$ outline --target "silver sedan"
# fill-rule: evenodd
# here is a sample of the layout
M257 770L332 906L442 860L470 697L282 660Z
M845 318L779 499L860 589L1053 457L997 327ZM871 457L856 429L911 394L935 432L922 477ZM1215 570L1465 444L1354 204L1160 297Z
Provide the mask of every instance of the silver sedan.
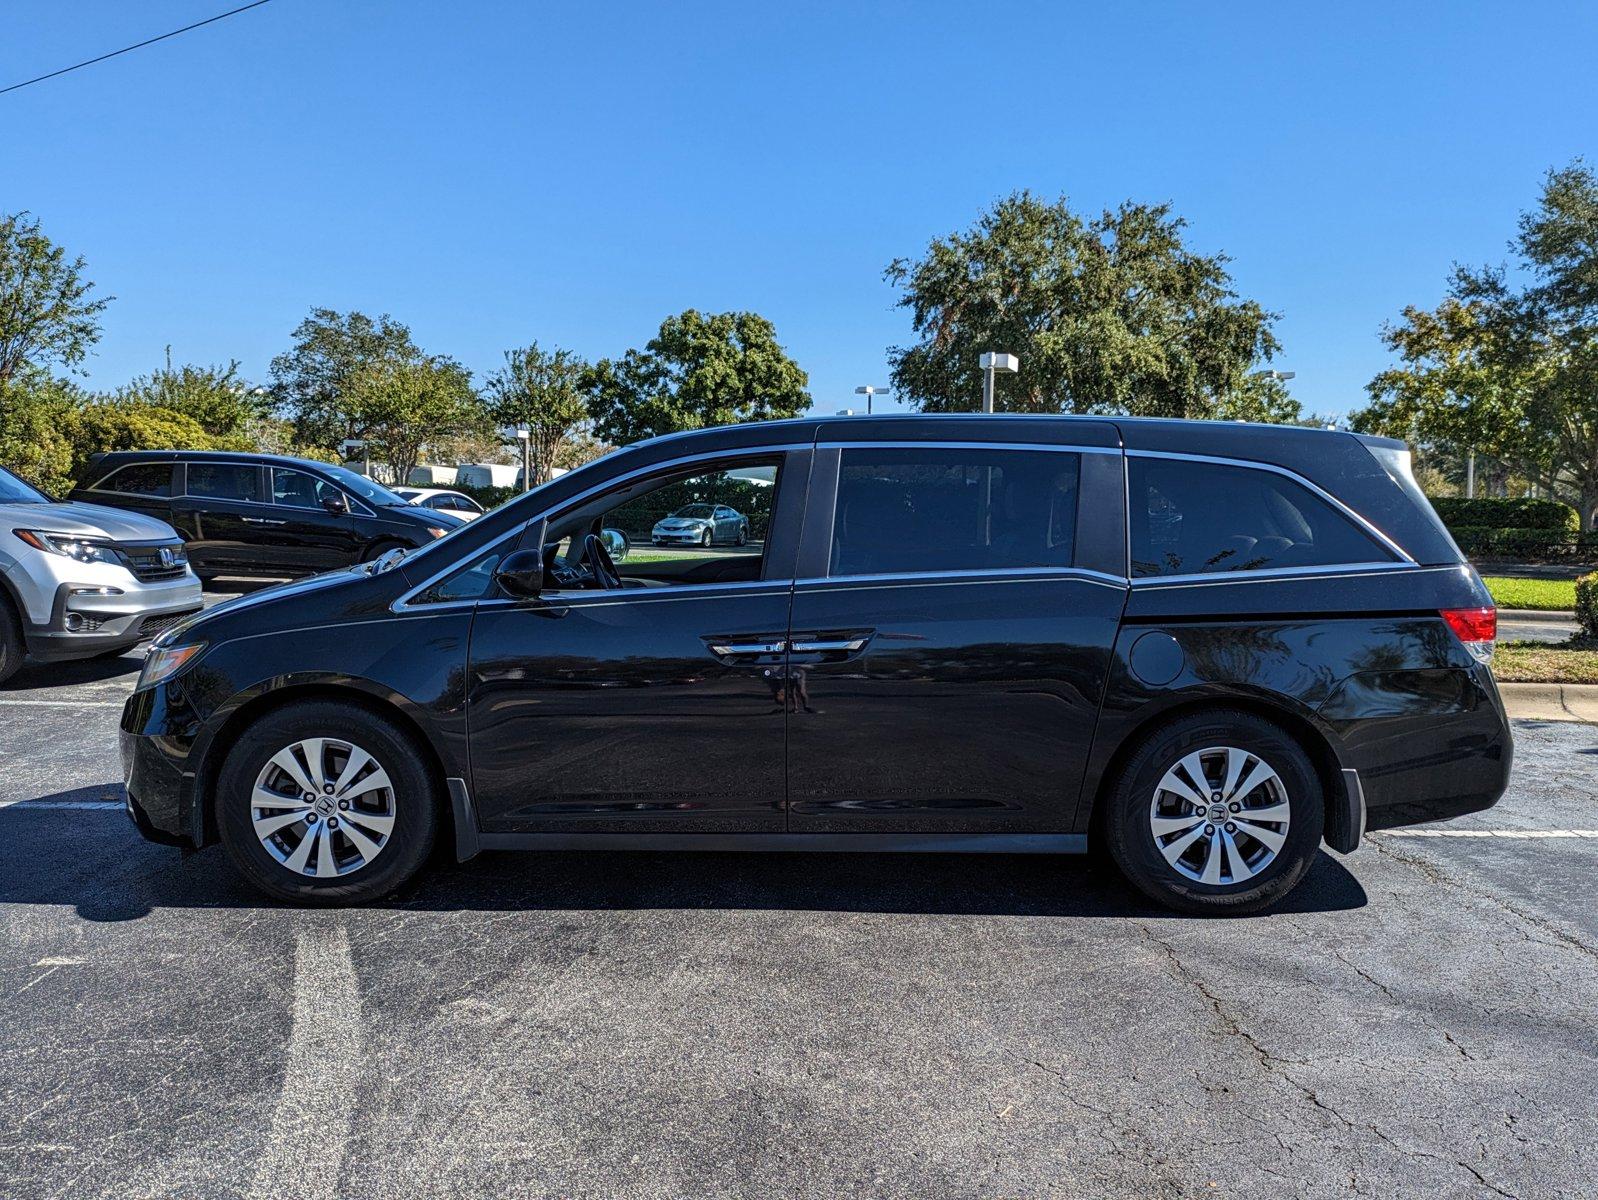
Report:
M727 506L700 503L685 506L656 523L652 530L651 539L655 545L693 545L707 547L717 543L743 546L749 540L749 522L746 516Z

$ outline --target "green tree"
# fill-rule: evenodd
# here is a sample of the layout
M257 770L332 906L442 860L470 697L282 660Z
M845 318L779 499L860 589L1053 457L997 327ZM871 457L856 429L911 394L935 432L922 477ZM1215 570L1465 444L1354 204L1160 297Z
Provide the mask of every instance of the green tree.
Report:
M778 344L773 323L749 311L705 315L691 309L666 319L643 350L629 349L620 361L602 360L585 377L597 437L613 444L623 444L658 435L719 425L797 416L809 407L808 376Z
M1291 421L1299 409L1283 388L1250 381L1251 371L1280 348L1271 328L1276 315L1234 294L1225 255L1199 255L1184 245L1185 222L1164 205L1124 204L1090 219L1072 212L1063 198L1051 205L1023 190L999 202L967 231L934 240L920 259L896 259L884 277L902 291L898 305L910 310L917 343L888 350L893 382L902 398L928 412L968 411L981 405L980 354L992 350L1019 355L1020 373L1002 380L997 406L1008 411L1098 413Z
M1400 322L1383 327L1382 342L1399 357L1399 364L1378 374L1367 387L1372 403L1352 417L1355 427L1441 447L1453 454L1472 449L1512 465L1517 472L1577 506L1585 530L1598 525L1598 177L1580 161L1546 174L1537 208L1522 215L1511 247L1519 269L1455 267L1442 302L1435 309L1405 308Z
M419 461L424 447L431 441L484 429L488 423L486 412L471 385L469 371L446 357L418 358L379 361L369 365L349 383L344 394L352 427L361 430L372 456L386 465L394 482L403 484Z
M136 378L115 392L117 402L156 406L188 416L213 437L245 437L253 426L268 415L270 404L264 389L257 388L240 377L236 359L225 367L185 365L173 368L169 346L164 366L148 375Z
M294 422L298 439L307 444L336 447L346 439L362 436L349 396L356 379L380 364L390 365L422 358L408 327L383 314L376 321L360 311L342 313L318 307L293 332L294 345L269 363L273 397L285 416Z
M70 422L70 434L74 448L74 469L79 471L90 455L100 452L157 449L221 449L224 440L213 437L191 417L159 406L138 402L97 400L84 404L73 413Z
M25 212L0 216L0 391L28 373L47 371L53 366L75 369L100 336L99 316L112 297L91 297L95 284L83 278L85 263L81 257L69 259L64 251L41 232L39 221Z
M489 415L500 426L510 428L525 425L529 431L529 456L535 485L548 482L564 444L589 421L588 400L583 384L589 365L563 348L546 353L535 342L527 347L505 352L505 365L488 378L485 387Z
M74 417L85 396L74 383L32 372L0 389L0 463L51 495L60 496L71 488L78 463L72 437Z

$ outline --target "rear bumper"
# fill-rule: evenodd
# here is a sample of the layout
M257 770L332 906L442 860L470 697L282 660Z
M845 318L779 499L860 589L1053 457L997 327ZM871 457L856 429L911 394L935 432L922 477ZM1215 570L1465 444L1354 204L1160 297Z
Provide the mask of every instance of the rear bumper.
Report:
M1364 795L1369 830L1448 819L1492 807L1506 791L1513 759L1512 731L1490 670L1479 667L1362 673L1344 681L1319 712L1338 737L1343 768L1357 771Z

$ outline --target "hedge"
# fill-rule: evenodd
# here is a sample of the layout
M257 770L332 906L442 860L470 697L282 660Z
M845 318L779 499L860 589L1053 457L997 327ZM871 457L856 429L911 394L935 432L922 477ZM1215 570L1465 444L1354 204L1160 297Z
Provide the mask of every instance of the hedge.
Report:
M1598 572L1591 572L1577 579L1575 586L1575 606L1576 618L1583 638L1589 641L1598 642Z
M1575 509L1558 501L1526 498L1476 498L1432 497L1431 503L1444 522L1457 537L1462 530L1484 528L1503 530L1538 530L1574 534L1580 530L1580 519Z
M1587 558L1598 555L1598 533L1579 533L1537 528L1465 527L1451 527L1450 532L1462 551L1468 556L1539 559Z

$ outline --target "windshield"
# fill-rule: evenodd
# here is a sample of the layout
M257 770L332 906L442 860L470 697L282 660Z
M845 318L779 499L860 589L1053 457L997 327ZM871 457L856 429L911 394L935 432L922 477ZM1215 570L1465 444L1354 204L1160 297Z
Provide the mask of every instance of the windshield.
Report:
M50 503L48 498L28 484L4 468L0 468L0 503L22 504Z
M677 511L674 515L679 517L698 518L707 518L712 516L712 509L709 505L697 504L687 506Z
M396 493L366 477L338 465L322 465L321 469L344 488L370 503L387 506L404 506L408 502Z

